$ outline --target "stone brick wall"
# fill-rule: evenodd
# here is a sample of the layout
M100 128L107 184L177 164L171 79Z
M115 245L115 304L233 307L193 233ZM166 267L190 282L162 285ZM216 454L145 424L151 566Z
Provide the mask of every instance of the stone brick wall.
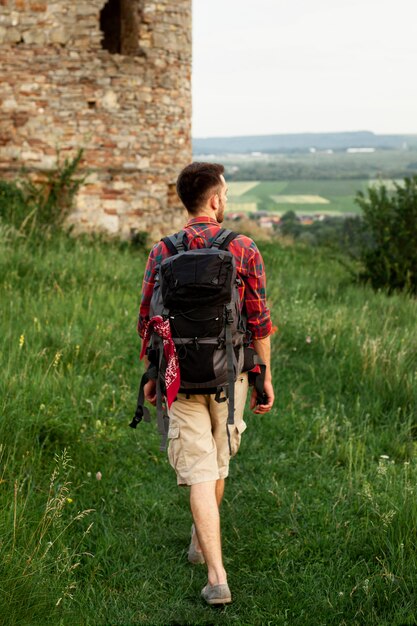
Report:
M59 148L61 158L74 157L80 147L84 149L83 168L89 172L87 182L78 194L75 209L70 219L78 230L103 230L129 237L136 231L148 231L152 240L183 225L184 213L173 186L179 170L191 160L191 0L70 0L0 0L0 176L15 177L23 166L33 173L54 168Z

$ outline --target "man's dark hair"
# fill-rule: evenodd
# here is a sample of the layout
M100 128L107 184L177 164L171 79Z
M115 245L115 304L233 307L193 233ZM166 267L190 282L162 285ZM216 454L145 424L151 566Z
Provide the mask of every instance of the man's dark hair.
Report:
M199 208L204 205L208 198L210 191L222 185L221 176L224 172L224 166L220 164L199 162L193 162L184 168L179 175L176 186L178 195L187 210L190 214L194 214L198 212Z

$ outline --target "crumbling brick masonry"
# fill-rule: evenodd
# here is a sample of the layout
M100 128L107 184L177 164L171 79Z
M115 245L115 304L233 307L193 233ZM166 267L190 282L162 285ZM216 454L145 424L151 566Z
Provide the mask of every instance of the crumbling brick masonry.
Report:
M0 0L0 175L10 178L17 176L23 166L32 173L54 169L58 148L62 158L75 156L80 148L84 149L83 167L90 173L78 195L75 208L70 220L78 231L104 230L128 238L136 231L148 231L152 239L182 226L184 214L175 192L175 180L180 168L191 161L191 0L54 0Z

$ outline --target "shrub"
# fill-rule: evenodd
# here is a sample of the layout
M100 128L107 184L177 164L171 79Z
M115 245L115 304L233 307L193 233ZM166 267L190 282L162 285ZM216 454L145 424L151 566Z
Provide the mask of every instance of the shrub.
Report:
M305 245L316 246L322 246L348 255L356 260L366 237L362 219L358 216L353 217L335 216L327 216L321 220L314 220L312 224L302 224L295 213L293 211L289 211L282 216L281 221L276 230L282 237L292 237L295 241Z
M417 176L405 178L403 184L395 184L395 190L390 192L384 184L369 188L366 197L361 191L357 195L356 201L362 209L365 229L369 237L363 240L363 245L360 252L360 259L364 268L360 275L361 279L371 283L374 288L385 288L390 291L397 290L405 290L415 294L417 289Z
M279 227L280 231L283 236L290 236L296 238L303 232L303 227L298 217L294 211L288 211L281 216L281 221Z
M18 228L24 220L28 212L27 202L23 192L16 182L11 182L0 180L0 218L6 223Z
M28 176L12 182L0 181L0 216L3 221L10 224L25 234L36 232L48 233L62 229L65 220L71 210L74 198L78 190L85 180L86 175L78 177L76 173L84 151L80 149L74 159L67 159L61 164L58 153L56 169L46 173L44 179L39 182L33 182Z

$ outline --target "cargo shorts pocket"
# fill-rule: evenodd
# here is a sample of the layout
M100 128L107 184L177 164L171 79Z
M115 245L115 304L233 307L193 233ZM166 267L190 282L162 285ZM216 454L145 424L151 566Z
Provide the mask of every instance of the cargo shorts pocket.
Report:
M247 427L246 423L242 420L239 424L233 426L231 430L230 436L231 452L231 456L235 456L239 449L241 441L241 434L245 431Z
M181 444L180 435L180 430L178 425L170 425L168 433L168 439L169 443L168 448L168 459L171 466L177 471L181 471L184 467L184 457Z

